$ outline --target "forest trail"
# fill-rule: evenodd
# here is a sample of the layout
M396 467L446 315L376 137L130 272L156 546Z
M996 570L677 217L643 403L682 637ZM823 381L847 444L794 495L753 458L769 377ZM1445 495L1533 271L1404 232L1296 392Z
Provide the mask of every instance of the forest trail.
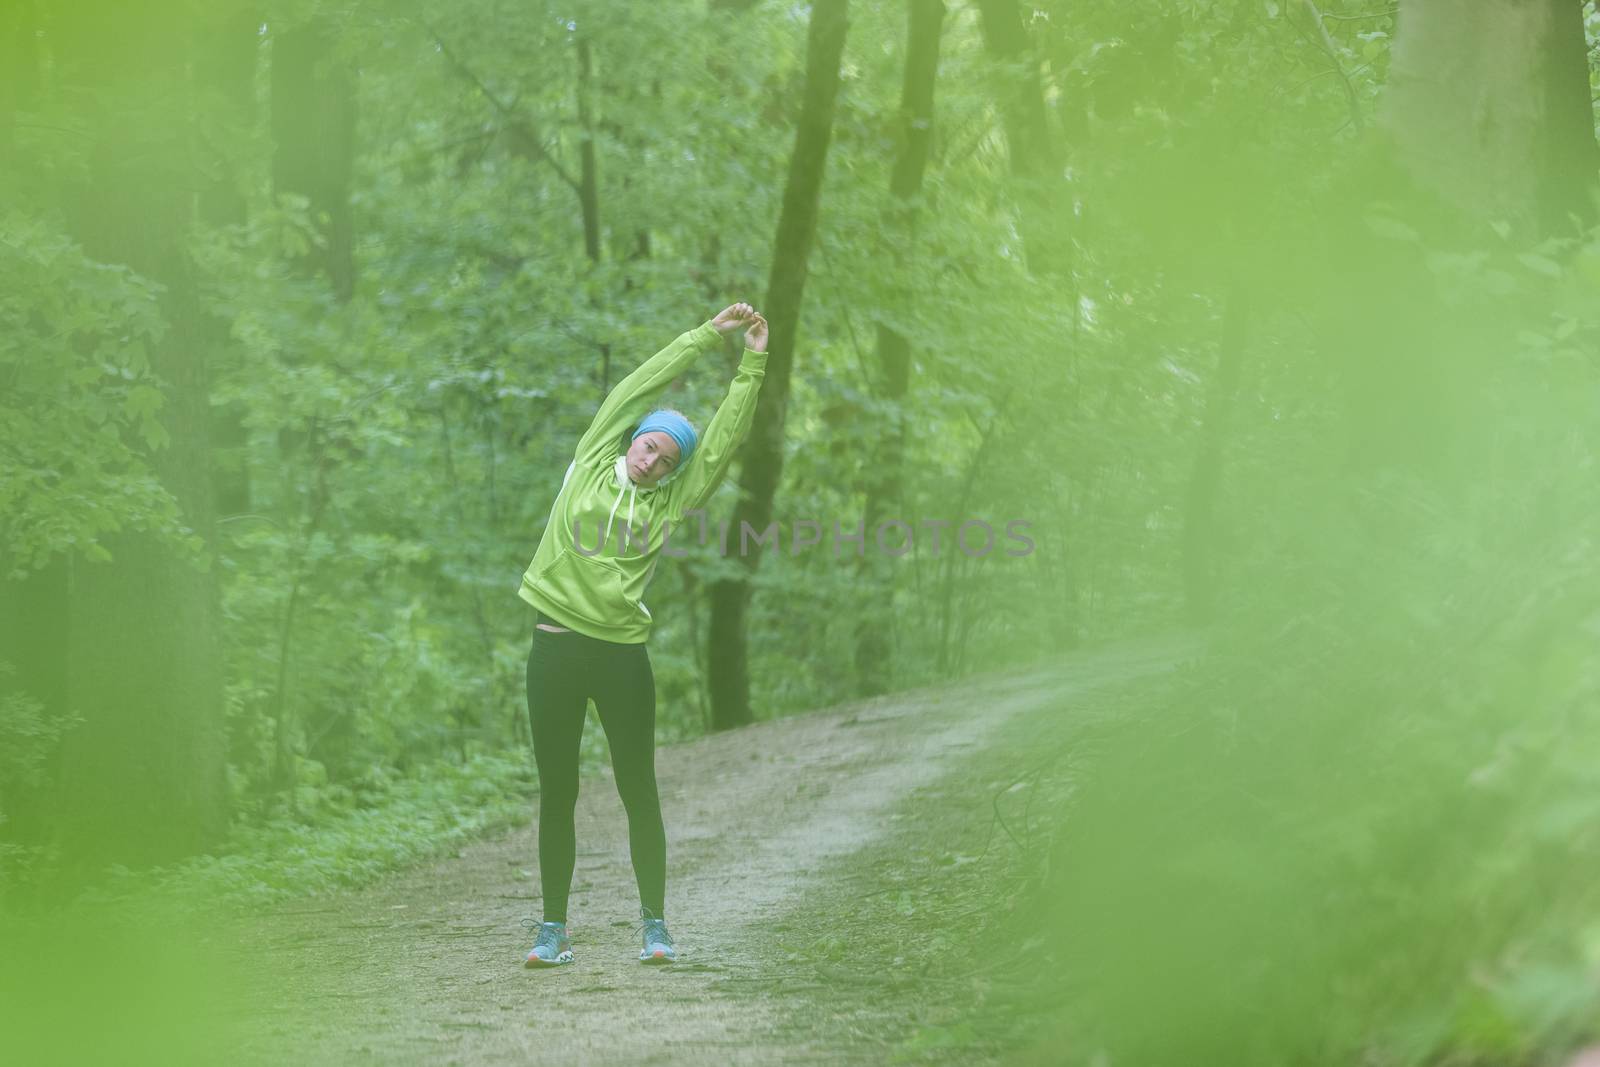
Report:
M637 898L627 849L625 817L608 771L585 780L577 809L579 854L568 918L578 960L568 967L529 971L521 963L533 939L520 920L537 916L537 864L533 823L462 849L458 855L401 872L368 889L294 901L239 926L240 941L277 985L276 996L251 998L240 1059L260 1063L743 1063L848 1062L862 1059L860 1042L821 1024L797 1039L794 1016L805 1013L804 995L780 990L773 976L795 968L772 935L770 918L804 915L825 863L859 853L894 825L893 807L941 776L961 776L963 764L999 727L1018 716L1072 713L1073 698L1168 669L1192 646L1192 637L1167 636L1077 652L1047 667L907 691L661 748L656 759L669 844L668 919L681 956L671 967L647 967L638 963Z

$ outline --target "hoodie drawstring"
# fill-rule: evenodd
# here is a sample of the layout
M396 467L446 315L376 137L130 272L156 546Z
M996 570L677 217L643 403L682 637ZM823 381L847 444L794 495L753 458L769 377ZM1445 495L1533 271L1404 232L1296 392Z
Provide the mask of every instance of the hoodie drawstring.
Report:
M626 464L626 455L618 457L614 468L619 481L618 493L609 514L605 534L601 542L602 546L609 541L614 518L625 488L629 497L629 508L627 523L631 538L636 494L636 487L632 480L627 477Z

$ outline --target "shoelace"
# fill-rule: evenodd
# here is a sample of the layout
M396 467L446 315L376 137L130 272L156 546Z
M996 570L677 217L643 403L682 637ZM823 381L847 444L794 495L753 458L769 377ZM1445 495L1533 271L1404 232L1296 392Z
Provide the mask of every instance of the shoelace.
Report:
M641 924L636 928L636 932L645 936L649 941L658 942L670 948L674 946L666 928L665 919L642 918Z
M535 929L539 931L535 944L534 949L547 944L554 949L559 950L560 944L560 935L555 927L546 925L541 921L528 918L521 919L521 925L526 929Z

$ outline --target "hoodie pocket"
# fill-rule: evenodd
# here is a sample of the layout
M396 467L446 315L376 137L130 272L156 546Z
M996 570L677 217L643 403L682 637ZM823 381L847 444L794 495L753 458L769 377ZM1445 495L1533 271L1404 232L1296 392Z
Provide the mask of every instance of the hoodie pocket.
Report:
M570 547L562 550L540 574L537 581L543 592L554 602L566 608L573 617L600 627L614 627L625 623L634 607L624 594L622 572L613 564L601 558L584 556Z

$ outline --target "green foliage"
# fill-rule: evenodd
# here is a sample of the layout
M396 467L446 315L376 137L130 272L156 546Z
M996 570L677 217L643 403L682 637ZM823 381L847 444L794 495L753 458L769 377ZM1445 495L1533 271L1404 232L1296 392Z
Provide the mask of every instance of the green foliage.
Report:
M239 827L217 855L202 856L174 868L134 872L123 868L83 901L135 899L151 895L234 909L369 884L380 876L423 860L450 854L470 841L525 822L535 783L531 758L478 754L459 764L436 761L403 776L380 763L346 784L303 784L299 817L272 816ZM302 779L316 777L303 770Z
M928 170L908 228L887 195L900 143L905 5L855 3L785 411L780 551L762 562L749 618L752 704L771 717L855 697L858 633L891 620L895 686L1026 663L1086 641L1168 625L1194 606L1196 574L1216 584L1217 651L1165 708L1097 742L1094 778L1065 800L1053 862L1022 906L1017 959L1069 1007L1038 1007L1038 1027L1074 1055L1251 1062L1531 1062L1576 1043L1595 1010L1595 694L1595 413L1600 245L1515 245L1504 219L1441 242L1400 181L1365 176L1398 26L1393 5L1203 0L1090 5L1046 0L1017 8L1029 54L1001 63L976 5L947 5ZM151 530L188 557L212 554L223 627L227 780L236 818L226 849L176 870L121 874L109 893L151 886L248 904L355 884L524 817L528 609L514 594L578 436L607 389L660 345L734 300L765 301L798 108L805 61L804 6L590 0L571 11L506 0L462 0L438 23L416 4L283 0L259 10L245 109L199 93L192 151L165 166L198 189L214 178L242 198L236 223L194 226L195 291L178 292L82 251L76 189L93 158L83 101L63 89L69 18L43 14L37 83L17 81L15 203L0 230L0 575L16 580L53 561L106 562L109 534ZM314 202L271 173L272 54L288 28L328 32L331 62L357 72L358 137L324 148L350 165L355 288L343 301L314 266L334 238ZM663 564L649 593L662 739L694 737L707 721L705 589L737 566L705 548ZM172 390L145 356L179 321L196 328L218 464L215 533L181 513L148 462L169 444ZM0 808L31 790L73 716L7 684L0 696ZM832 540L856 525L894 429L906 442L884 509L915 527L914 550L877 574ZM1028 523L1034 553L970 557L952 539L965 520ZM728 353L700 365L667 398L704 424L727 385ZM927 1027L899 1050L905 1059L947 1055L983 1028L959 1021ZM888 397L878 347L893 336L911 347L908 394ZM0 863L49 865L47 849L3 839ZM800 520L821 525L822 543L797 553L787 539ZM741 492L738 469L711 506L716 523ZM593 205L580 196L586 145L597 160ZM1045 142L1055 150L1033 175L1018 161ZM1019 132L1015 94L1044 107ZM605 741L591 726L583 759L602 760ZM794 945L831 960L841 945ZM946 524L937 553L923 520Z
M0 774L0 782L5 782L9 788L32 789L41 784L43 778L42 765L48 750L58 742L62 733L76 725L78 720L57 720L46 716L39 702L13 692L0 701ZM15 674L15 667L0 660L0 678Z
M181 524L173 499L152 474L144 450L164 447L168 437L159 417L165 397L145 354L164 329L156 287L125 268L96 262L52 226L12 212L0 220L0 310L0 554L7 578L19 578L61 551L73 551L92 561L110 560L101 536L126 528L156 531L193 550L198 542Z
M1328 446L1348 430L1349 409L1307 402L1320 378L1286 365L1262 375L1258 402L1271 411L1299 405L1292 430L1249 418L1231 493L1260 520L1246 534L1212 655L1189 669L1156 712L1127 719L1088 748L1062 807L1049 865L1018 918L995 937L1071 946L1066 958L1021 957L1048 990L1035 1003L1043 1047L1071 1047L1074 1062L1208 1062L1541 1063L1594 1038L1600 1005L1594 923L1597 807L1591 770L1600 759L1600 673L1588 652L1600 627L1600 590L1590 558L1600 500L1581 453L1596 436L1593 396L1593 341L1600 333L1590 260L1597 246L1555 241L1532 258L1484 233L1463 253L1391 226L1381 238L1429 249L1414 261L1433 277L1407 294L1420 307L1450 309L1428 324L1459 339L1451 370L1481 375L1465 398L1442 388L1433 401L1464 420L1406 411L1422 428L1369 465Z
M20 796L42 788L46 782L45 763L65 732L81 724L78 717L61 718L50 715L39 701L15 690L8 684L0 688L0 828L8 821L8 811ZM33 879L35 867L49 863L48 850L38 845L15 843L0 838L0 885L23 884ZM12 664L0 660L0 679L9 682L16 670Z

